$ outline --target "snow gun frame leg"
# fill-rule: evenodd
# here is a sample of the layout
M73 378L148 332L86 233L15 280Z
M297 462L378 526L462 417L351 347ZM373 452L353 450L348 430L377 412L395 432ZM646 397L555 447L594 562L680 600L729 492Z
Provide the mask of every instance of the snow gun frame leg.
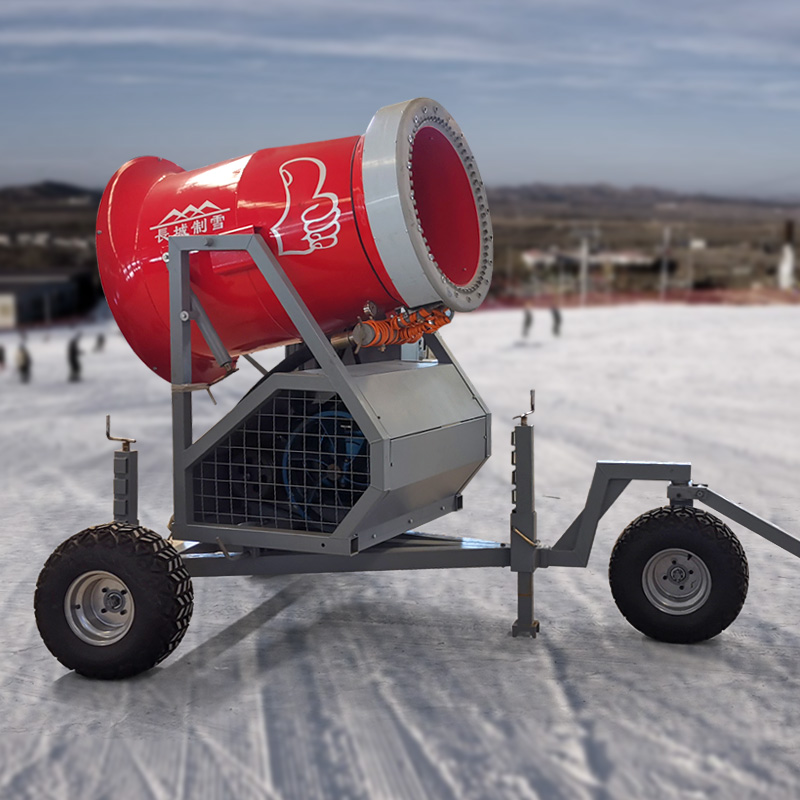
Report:
M535 489L534 482L534 427L527 422L528 415L533 412L535 404L535 393L531 391L531 412L521 415L521 420L512 433L512 509L510 521L510 565L512 572L517 572L518 616L512 627L512 636L527 636L535 638L539 630L539 624L534 615L534 575L541 546L536 537Z
M106 438L110 441L117 441L122 443L121 448L114 452L113 463L113 518L115 522L120 522L135 526L139 526L138 513L138 451L130 449L130 445L137 441L131 438L112 436L110 430L110 415L106 415Z

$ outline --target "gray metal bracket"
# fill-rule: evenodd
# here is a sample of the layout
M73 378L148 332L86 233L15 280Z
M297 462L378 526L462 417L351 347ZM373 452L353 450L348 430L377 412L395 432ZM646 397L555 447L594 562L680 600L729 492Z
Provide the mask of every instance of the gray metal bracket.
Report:
M542 547L537 553L539 567L561 566L566 567L587 567L599 521L633 480L665 481L675 484L688 484L691 479L691 464L676 462L645 462L599 461L596 466L584 508L556 543L549 547Z
M702 484L696 484L689 481L687 483L668 487L668 497L674 503L680 504L697 500L732 520L740 524L796 557L800 557L800 540L778 526L749 511Z
M260 234L253 233L218 236L183 236L170 238L168 263L170 284L171 382L177 385L191 385L191 334L189 322L194 319L219 365L230 365L232 360L206 313L191 290L189 267L190 254L195 251L246 252L261 273L329 381L332 389L339 395L347 406L364 407L364 399L351 380L346 367ZM183 404L177 403L177 433L181 447L176 449L176 453L191 445L191 398L186 396ZM365 430L368 439L373 431Z

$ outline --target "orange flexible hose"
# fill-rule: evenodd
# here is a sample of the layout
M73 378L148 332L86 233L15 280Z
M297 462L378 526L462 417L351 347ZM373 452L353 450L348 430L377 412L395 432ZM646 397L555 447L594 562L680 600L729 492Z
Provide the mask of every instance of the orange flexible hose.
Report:
M439 307L431 309L422 309L402 314L396 314L384 320L363 320L361 324L373 332L375 338L363 347L383 347L393 344L404 344L417 342L424 334L435 332L444 325L450 322L451 318L448 314L448 310L443 307Z

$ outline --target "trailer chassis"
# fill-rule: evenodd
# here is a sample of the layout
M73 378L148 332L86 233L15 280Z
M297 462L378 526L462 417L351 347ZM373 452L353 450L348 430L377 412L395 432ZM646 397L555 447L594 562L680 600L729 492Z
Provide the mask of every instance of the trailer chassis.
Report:
M587 567L600 520L632 481L666 481L668 505L644 513L623 530L612 551L608 578L616 604L631 624L647 636L664 641L690 643L713 637L733 622L745 601L749 577L747 561L739 540L721 519L694 505L703 504L794 555L800 557L800 539L692 479L690 463L597 461L584 507L556 542L548 546L539 539L535 506L533 392L528 410L521 414L512 434L512 504L507 541L433 535L415 529L461 506L460 491L448 476L456 472L462 488L489 454L489 411L438 334L425 334L423 342L436 358L429 369L445 369L447 385L460 387L462 403L453 420L434 428L414 427L404 440L414 439L416 448L393 451L392 459L402 462L401 486L413 515L390 505L372 513L397 488L382 474L375 488L371 485L332 532L273 528L262 525L198 521L193 504L197 488L189 473L200 457L266 401L276 387L302 385L338 394L358 414L375 450L387 455L377 413L368 401L364 387L345 366L260 235L252 234L170 238L168 259L170 311L174 512L168 540L138 525L138 452L130 448L135 440L111 436L109 417L106 421L106 437L123 443L113 458L113 522L85 529L59 545L40 573L34 601L37 624L45 644L64 665L90 677L123 678L147 670L174 651L187 629L193 608L192 578L458 568L503 567L517 574L517 616L510 630L514 637L536 637L540 627L534 613L534 574L539 568ZM191 383L191 321L195 325L219 365L233 372L233 360L191 288L189 255L197 250L246 250L282 305L319 368L308 374L265 375L265 382L197 442L192 431L192 392L210 386ZM432 479L439 493L434 503L421 487ZM441 452L445 441L455 452Z

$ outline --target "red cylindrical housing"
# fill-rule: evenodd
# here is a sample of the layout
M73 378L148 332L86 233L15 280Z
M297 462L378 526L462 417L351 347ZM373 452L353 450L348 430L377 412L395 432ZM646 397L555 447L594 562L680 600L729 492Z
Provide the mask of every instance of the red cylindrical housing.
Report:
M123 334L142 361L168 381L170 372L168 271L165 260L170 236L217 235L256 231L265 239L322 329L329 334L351 328L369 300L383 312L402 306L412 309L441 301L458 312L477 308L487 295L492 271L492 233L485 191L475 162L460 128L441 105L430 99L418 99L380 109L362 136L261 150L253 154L188 172L169 161L154 157L139 157L122 166L107 185L98 213L97 250L100 275L108 303ZM191 286L232 356L298 340L298 334L252 260L242 252L203 252L191 254ZM192 338L193 382L211 382L223 374L197 332Z

